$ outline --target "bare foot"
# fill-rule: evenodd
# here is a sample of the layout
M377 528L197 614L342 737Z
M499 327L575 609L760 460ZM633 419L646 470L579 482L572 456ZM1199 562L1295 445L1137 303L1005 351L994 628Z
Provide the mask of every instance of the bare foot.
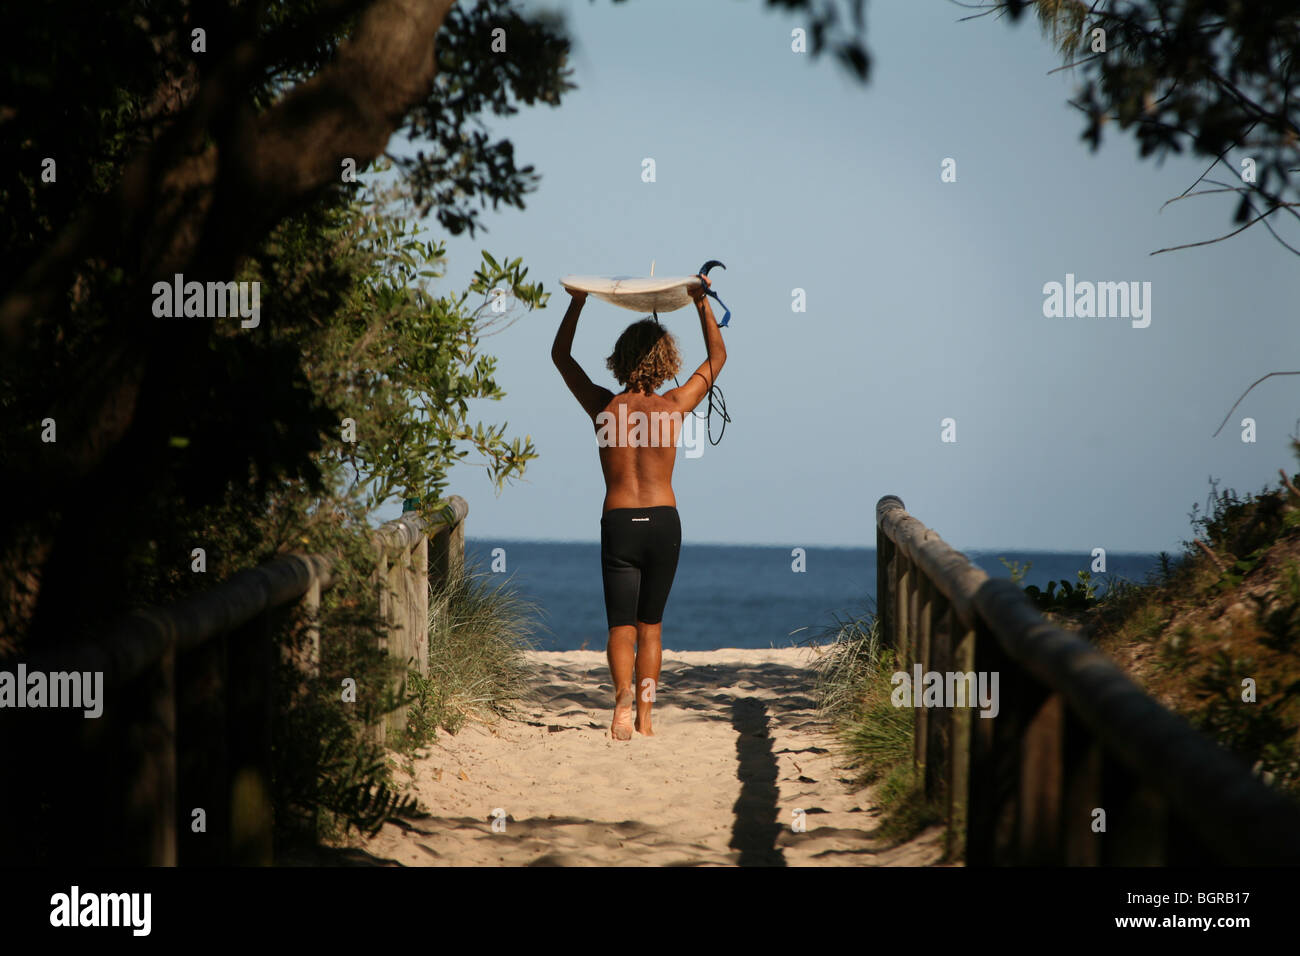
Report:
M645 736L654 736L649 715L648 714L643 718L639 715L636 721L635 730Z
M632 735L632 712L634 700L634 695L631 688L625 688L617 697L611 728L611 734L614 739L621 740L629 740Z

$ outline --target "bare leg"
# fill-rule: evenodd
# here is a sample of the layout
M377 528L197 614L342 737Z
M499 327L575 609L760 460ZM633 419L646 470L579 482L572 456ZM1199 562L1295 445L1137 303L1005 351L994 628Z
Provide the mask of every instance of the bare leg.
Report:
M638 622L636 626L637 645L635 662L636 692L636 714L635 729L646 736L653 736L651 714L660 676L662 652L662 622L651 624Z
M637 637L637 628L631 625L610 627L607 649L607 656L616 697L614 714L611 726L611 735L617 740L629 740L632 734L632 709L634 701L633 683L635 660L635 644Z

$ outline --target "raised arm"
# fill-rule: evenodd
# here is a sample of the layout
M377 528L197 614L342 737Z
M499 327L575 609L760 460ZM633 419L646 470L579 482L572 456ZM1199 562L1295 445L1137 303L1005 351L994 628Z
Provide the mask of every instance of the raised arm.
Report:
M726 351L721 332L708 302L706 293L709 283L707 276L693 297L699 315L707 353L706 359L686 382L679 387L665 392L664 397L673 402L677 410L685 413L693 410L709 392L726 360Z
M555 337L551 353L552 359L567 385L589 416L593 418L607 405L613 392L594 384L571 354L571 350L578 318L586 298L587 293L569 290L572 299Z

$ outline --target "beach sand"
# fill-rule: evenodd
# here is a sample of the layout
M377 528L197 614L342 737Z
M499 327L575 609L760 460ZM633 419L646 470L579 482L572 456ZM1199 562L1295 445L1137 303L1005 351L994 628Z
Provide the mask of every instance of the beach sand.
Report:
M910 841L893 847L871 836L880 818L867 790L853 790L850 773L837 767L834 741L815 720L810 648L666 652L654 710L654 738L636 734L627 742L611 740L612 687L603 651L528 652L538 676L535 695L518 706L518 716L489 726L472 722L454 736L443 732L415 761L414 790L429 817L392 823L356 847L377 864L498 866L539 865L654 866L669 865L931 865L941 858L942 829L934 826ZM806 832L795 831L796 809L803 811ZM504 832L494 832L493 817L505 817Z

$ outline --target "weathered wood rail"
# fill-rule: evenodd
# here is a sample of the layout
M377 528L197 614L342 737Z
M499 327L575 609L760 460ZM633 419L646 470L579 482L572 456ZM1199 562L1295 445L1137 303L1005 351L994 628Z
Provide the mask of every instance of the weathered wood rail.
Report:
M1291 801L1253 776L1245 765L1146 694L1087 640L1047 622L1015 582L991 578L906 511L900 498L885 495L877 504L877 604L882 640L894 649L905 671L999 674L997 715L985 718L972 707L917 707L913 759L927 796L946 806L949 853L973 865L1031 865L1300 864L1300 811ZM1105 831L1095 829L1098 810L1104 811Z
M101 639L40 650L22 661L29 672L102 672L104 704L102 717L87 719L80 711L4 710L0 732L8 778L0 789L0 862L19 865L35 863L88 863L98 865L270 864L275 859L271 802L272 726L277 700L302 688L275 687L275 634L299 610L305 625L300 639L280 651L304 676L319 674L321 637L317 615L322 593L334 584L328 556L286 555L170 606L138 611ZM407 513L374 533L377 566L374 576L386 633L380 642L390 655L428 674L429 597L462 570L467 502L453 495L432 523ZM405 710L375 729L379 737L405 728ZM193 833L193 813L203 809L207 831ZM50 833L33 830L37 820L55 824Z

